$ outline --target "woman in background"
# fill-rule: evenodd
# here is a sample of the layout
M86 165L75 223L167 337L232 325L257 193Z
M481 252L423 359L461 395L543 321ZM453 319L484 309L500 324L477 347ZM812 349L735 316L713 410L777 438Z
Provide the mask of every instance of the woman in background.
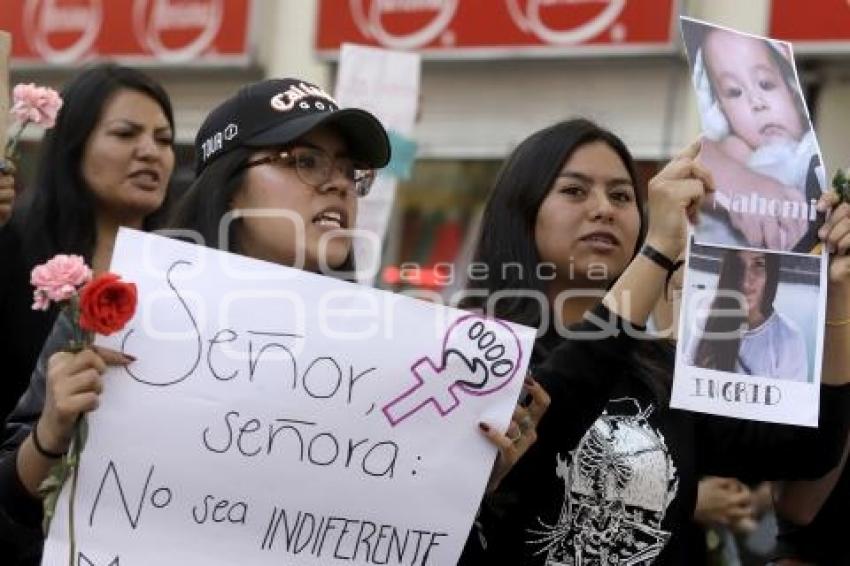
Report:
M64 103L58 114L55 127L47 131L41 150L37 182L20 197L10 221L0 231L0 257L4 265L0 279L0 355L5 362L0 393L0 419L4 420L26 387L37 358L56 316L56 309L45 312L32 310L32 288L29 277L32 268L59 253L82 255L97 273L108 268L113 244L119 225L149 230L162 221L170 177L174 168L173 136L174 124L170 99L162 87L142 72L113 64L100 64L83 71L66 84L62 92ZM4 174L0 179L4 184L12 176Z
M39 354L58 314L55 306L47 312L32 310L33 290L29 280L32 268L58 254L81 254L97 273L108 268L115 238L120 225L149 230L160 224L167 202L169 182L174 166L173 138L174 124L171 102L163 88L143 72L109 63L86 68L67 83L62 91L63 103L54 128L48 131L41 149L37 182L20 196L8 223L0 228L0 330L0 355L4 367L0 384L0 419L5 420L28 385ZM33 538L13 525L5 513L0 512L0 554L11 563L31 564L37 560L32 540L40 540L37 530ZM0 188L12 187L12 175L0 173Z

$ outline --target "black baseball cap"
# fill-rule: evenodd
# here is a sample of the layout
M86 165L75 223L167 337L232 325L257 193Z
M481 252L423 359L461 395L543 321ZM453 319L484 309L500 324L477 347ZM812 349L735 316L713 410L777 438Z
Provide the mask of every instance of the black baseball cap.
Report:
M384 167L390 160L390 144L386 131L378 119L367 111L356 108L340 108L336 101L319 87L296 78L266 80L248 85L210 112L197 133L195 140L195 172L199 175L209 163L237 147L268 147L288 144L320 125L333 125L346 140L352 158L374 168Z

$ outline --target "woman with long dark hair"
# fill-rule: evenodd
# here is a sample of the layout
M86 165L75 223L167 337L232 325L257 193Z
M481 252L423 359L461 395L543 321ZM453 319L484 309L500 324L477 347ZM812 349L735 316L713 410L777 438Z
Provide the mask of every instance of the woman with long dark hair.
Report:
M724 252L715 295L708 308L708 315L699 337L692 340L693 346L685 348L691 353L687 356L689 364L709 369L782 379L806 381L808 377L807 353L804 337L794 323L775 310L774 304L779 282L781 257L777 254L730 249Z
M69 81L62 90L63 104L54 127L47 132L41 148L37 179L15 205L10 221L0 229L0 330L0 355L4 366L0 388L0 419L5 420L27 387L37 359L58 315L56 306L45 312L32 310L33 290L29 279L32 268L59 253L81 255L96 272L107 270L119 226L150 230L158 226L167 207L169 183L175 162L173 147L174 120L170 98L159 84L138 70L104 62L82 71ZM18 528L0 511L0 552L11 565L36 563L39 537Z
M650 182L646 197L637 182L630 153L615 135L584 119L562 122L539 131L522 142L504 163L485 210L476 259L490 266L488 279L477 284L471 301L489 313L541 327L533 358L535 376L551 397L551 405L537 428L537 441L492 495L483 531L487 544L481 564L685 564L686 557L680 532L693 514L698 479L704 475L763 477L817 477L838 461L848 426L848 387L838 387L850 379L850 364L836 348L825 353L819 429L763 424L669 409L674 353L671 342L653 339L641 330L670 276L679 267L675 261L683 249L688 221L694 222L704 196L712 189L711 175L695 160L699 147L695 144L676 157ZM834 259L829 309L831 318L850 317L850 257ZM847 253L850 210L837 208L823 235ZM497 266L511 260L527 267L522 277L503 278ZM829 327L827 340L850 339L845 327ZM543 264L554 265L554 271L536 269Z
M0 402L0 419L4 420L27 385L38 355L57 315L56 308L46 312L32 311L31 269L59 253L81 255L96 272L108 268L113 244L119 225L151 230L159 225L167 207L169 181L174 167L173 137L174 121L170 98L159 84L138 70L109 63L89 67L72 78L62 90L63 104L54 127L47 132L41 148L36 183L21 195L9 223L0 230L0 257L4 265L0 279L0 352L4 365Z

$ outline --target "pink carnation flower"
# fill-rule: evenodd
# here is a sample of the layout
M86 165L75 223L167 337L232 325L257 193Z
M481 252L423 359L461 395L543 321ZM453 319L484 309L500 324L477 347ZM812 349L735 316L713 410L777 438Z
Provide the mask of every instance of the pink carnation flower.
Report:
M22 124L30 122L40 125L45 128L52 128L55 124L57 114L63 103L61 97L54 89L47 87L39 87L32 83L16 85L13 90L13 105L10 111Z
M45 310L51 301L66 301L76 294L77 289L89 281L92 276L91 270L85 263L82 256L58 254L46 263L37 266L32 270L30 282L35 288L33 309Z

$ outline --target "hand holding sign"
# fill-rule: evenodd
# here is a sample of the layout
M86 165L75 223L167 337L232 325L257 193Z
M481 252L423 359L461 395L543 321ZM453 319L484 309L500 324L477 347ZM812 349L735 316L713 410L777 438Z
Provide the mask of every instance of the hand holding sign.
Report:
M446 332L439 362L423 357L410 367L417 383L381 409L393 427L431 402L444 417L459 405L458 389L470 395L481 396L495 392L505 386L516 374L522 358L522 351L519 340L510 327L496 320L487 319L476 315L467 315L457 320Z

